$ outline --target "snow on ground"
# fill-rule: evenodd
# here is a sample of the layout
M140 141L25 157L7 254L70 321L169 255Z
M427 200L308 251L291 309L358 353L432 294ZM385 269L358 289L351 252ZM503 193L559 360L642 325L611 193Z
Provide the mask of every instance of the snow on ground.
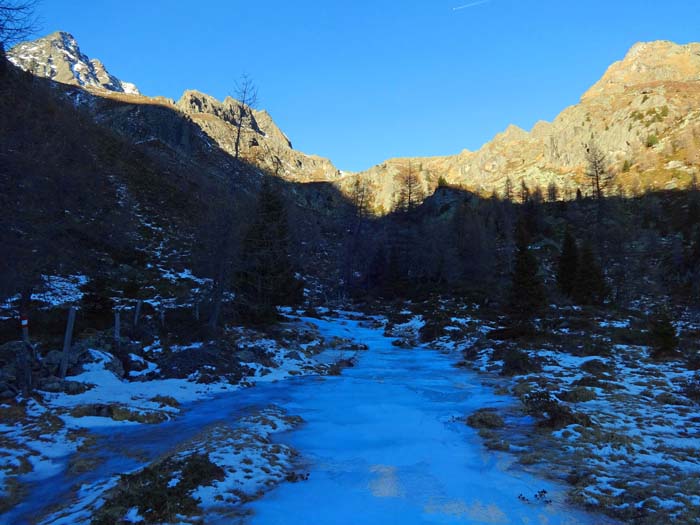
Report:
M235 390L236 386L223 382L204 385L184 379L161 379L146 381L126 381L116 376L109 366L113 359L112 355L103 351L89 350L94 360L84 365L84 371L74 376L68 376L66 380L92 385L91 389L79 394L56 393L44 392L43 396L45 404L59 413L64 409L70 409L83 405L101 404L106 405L115 404L127 407L133 411L145 413L159 411L174 415L178 412L177 407L165 406L156 398L170 397L180 404L212 396L222 391ZM94 419L64 415L59 416L71 427L82 427L89 428L95 425ZM128 423L128 421L116 422L111 424Z
M89 281L87 277L82 275L63 276L52 276L42 275L42 279L43 285L41 291L32 295L32 300L38 301L50 306L56 306L64 304L77 302L81 300L83 296L81 288L86 285Z
M186 378L158 378L158 368L154 360L164 352L158 340L144 349L141 356L132 353L131 358L143 370L130 372L131 382L116 375L116 360L108 351L93 349L89 350L81 371L66 378L72 384L85 385L85 391L74 393L41 392L35 398L0 407L2 418L0 425L0 504L15 497L8 487L53 477L67 468L67 457L81 448L89 432L100 432L110 428L139 427L147 423L156 424L179 417L183 407L258 384L270 384L290 377L323 373L329 366L312 358L322 347L322 342L308 325L291 324L292 341L261 337L255 331L239 329L236 333L238 353L255 350L265 356L266 365L254 362L240 363L253 372L235 384L224 376L199 382L201 375L198 371ZM201 352L206 343L197 342L186 345L172 345L167 351L177 354ZM293 341L293 334L304 332L304 344Z
M698 373L689 369L682 359L653 361L646 346L613 344L606 335L606 329L628 330L630 319L604 319L596 322L602 333L560 329L556 332L577 339L544 348L533 345L516 347L541 366L540 371L509 378L495 378L505 363L500 358L503 348L513 348L512 344L471 336L455 340L444 336L434 345L440 348L467 349L479 341L478 352L470 352L468 360L472 368L522 394L529 391L548 391L556 402L590 418L590 426L575 424L556 429L538 428L529 439L511 437L524 451L523 461L536 464L556 476L572 478L571 496L578 502L611 510L624 519L647 519L681 523L695 523L700 517L700 509L694 496L700 492L698 456L700 452L700 420L697 409L697 400L687 398L685 385L697 379ZM584 337L598 345L580 346ZM514 432L507 427L502 433Z
M31 300L41 303L43 308L48 308L78 302L82 299L84 294L80 289L90 281L85 275L70 275L66 276L50 275L41 275L41 284L37 287L37 291L31 295ZM10 319L17 315L16 309L19 303L20 298L19 294L0 301L0 319Z
M186 440L148 465L146 469L132 469L126 472L127 477L112 476L96 482L84 484L77 490L74 503L52 513L41 521L41 525L88 525L93 519L137 523L148 517L153 524L152 502L160 501L160 491L167 491L173 510L172 521L182 524L201 523L202 514L209 520L216 516L222 519L240 514L242 504L258 497L275 485L291 477L296 477L294 463L295 452L290 447L272 442L272 435L289 430L300 424L302 420L287 415L277 407L271 406L229 422L217 422L200 430L194 438ZM194 460L199 467L194 481L182 472ZM191 508L177 501L177 497L193 502ZM158 472L158 478L168 482L155 481L147 472ZM122 507L125 498L135 506ZM209 478L201 469L212 468ZM176 511L188 509L187 515Z
M224 426L214 427L208 434L197 442L193 448L195 452L208 454L209 460L225 470L225 477L207 486L201 486L192 493L193 497L201 500L200 507L206 512L216 511L225 504L237 505L264 492L270 487L284 480L293 469L292 459L296 453L288 446L272 443L269 437L274 433L290 430L301 422L299 418L290 418L277 408L273 407L239 420L236 431Z
M70 431L62 423L49 409L30 398L21 404L0 406L0 488L0 493L6 501L13 502L16 498L18 474L26 481L35 482L52 477L66 467L63 458L75 452L82 445L82 437Z

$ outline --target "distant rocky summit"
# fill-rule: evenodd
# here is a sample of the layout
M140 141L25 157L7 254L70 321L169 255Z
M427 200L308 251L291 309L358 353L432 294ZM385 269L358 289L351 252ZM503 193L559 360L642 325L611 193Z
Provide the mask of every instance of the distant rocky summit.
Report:
M56 32L34 41L21 43L10 50L7 55L10 61L17 66L37 76L51 79L65 84L102 89L113 92L132 94L139 94L137 87L131 83L122 81L109 73L102 63L96 59L91 59L86 55L82 53L75 38L71 34L64 32Z

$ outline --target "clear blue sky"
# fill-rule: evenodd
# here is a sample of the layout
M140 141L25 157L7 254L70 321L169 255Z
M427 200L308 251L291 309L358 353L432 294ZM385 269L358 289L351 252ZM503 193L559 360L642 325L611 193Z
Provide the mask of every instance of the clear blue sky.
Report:
M267 109L299 150L331 158L340 169L361 171L390 157L453 154L465 149L477 149L511 122L529 130L538 119L551 120L566 106L576 103L585 90L601 76L609 64L621 58L636 41L663 39L684 43L700 40L700 1L691 0L494 0L457 10L452 9L477 0L384 0L341 2L335 1L221 0L41 0L42 34L61 29L73 33L85 54L102 60L113 75L137 84L143 93L178 98L185 89L198 89L221 99L233 92L236 79L245 72L259 85L260 108Z

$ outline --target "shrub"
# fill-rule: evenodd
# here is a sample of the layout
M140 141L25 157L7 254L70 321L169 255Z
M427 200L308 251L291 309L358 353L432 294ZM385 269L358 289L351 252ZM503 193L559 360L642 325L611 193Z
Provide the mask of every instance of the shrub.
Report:
M501 372L501 375L508 376L523 375L539 371L540 367L529 355L528 353L522 350L513 348L508 348L502 355L503 364Z
M659 143L659 139L657 135L653 134L651 134L647 136L647 138L645 144L647 148L651 148L655 146Z
M700 370L700 352L695 351L687 356L686 365L689 370L696 370L694 371Z
M676 330L672 322L668 311L664 309L660 309L651 317L650 324L649 341L652 348L651 356L655 359L660 359L670 357L676 354L678 343L678 338L676 334Z
M696 403L700 404L700 373L696 373L694 378L688 380L683 384L682 391L685 396Z
M419 329L419 338L421 342L426 343L437 339L444 335L444 328L448 322L447 318L441 316L436 318L428 318L423 326Z
M589 426L591 422L589 418L582 414L575 413L567 406L560 403L557 399L552 397L549 392L543 390L539 390L524 395L521 399L525 407L525 412L540 420L539 425L555 429L562 428L574 424Z
M608 364L598 359L593 359L583 363L580 367L582 371L586 372L594 376L604 376L612 372L612 367Z

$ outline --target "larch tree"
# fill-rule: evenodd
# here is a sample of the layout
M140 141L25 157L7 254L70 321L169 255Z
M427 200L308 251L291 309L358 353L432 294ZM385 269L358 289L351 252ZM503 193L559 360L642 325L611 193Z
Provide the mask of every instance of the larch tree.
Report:
M399 174L399 183L400 187L396 209L399 211L410 212L414 210L420 203L423 200L424 194L421 182L418 173L414 170L411 162L409 162L407 167Z
M649 341L651 345L651 356L655 359L661 359L671 357L675 354L679 343L675 326L672 321L670 313L667 308L658 308L652 315L650 319L649 336Z
M241 142L244 126L246 122L252 122L253 116L252 112L258 101L258 93L257 88L249 76L243 75L238 82L236 86L236 96L237 102L235 110L236 110L234 152L234 159L240 159Z
M529 201L530 199L530 191L524 179L521 179L520 192L520 201L521 203L525 203Z
M612 179L612 174L608 169L607 160L605 154L596 143L592 141L586 147L586 153L585 155L587 163L585 175L590 179L594 198L600 203L604 196L604 191Z
M353 183L350 198L352 209L353 217L349 218L351 222L346 243L346 252L343 258L344 272L343 270L345 287L351 288L354 284L356 271L362 258L367 256L366 250L362 250L363 231L373 209L373 197L370 186L367 181L357 177Z
M573 292L574 299L581 304L589 305L602 304L608 294L608 290L605 280L604 274L595 255L592 245L588 242L584 242L580 251L578 270Z
M234 199L235 190L234 185L235 177L231 174L227 188L227 203L223 206L220 215L214 219L215 238L215 249L212 257L216 262L216 269L214 273L212 289L211 309L208 322L209 329L213 331L218 327L224 297L226 289L231 281L231 267L235 252L236 236L234 227L239 221L232 204ZM249 76L243 75L236 85L235 122L234 158L237 162L240 157L244 123L252 121L252 108L257 104L258 98L257 88ZM277 170L281 169L281 162L275 166Z

